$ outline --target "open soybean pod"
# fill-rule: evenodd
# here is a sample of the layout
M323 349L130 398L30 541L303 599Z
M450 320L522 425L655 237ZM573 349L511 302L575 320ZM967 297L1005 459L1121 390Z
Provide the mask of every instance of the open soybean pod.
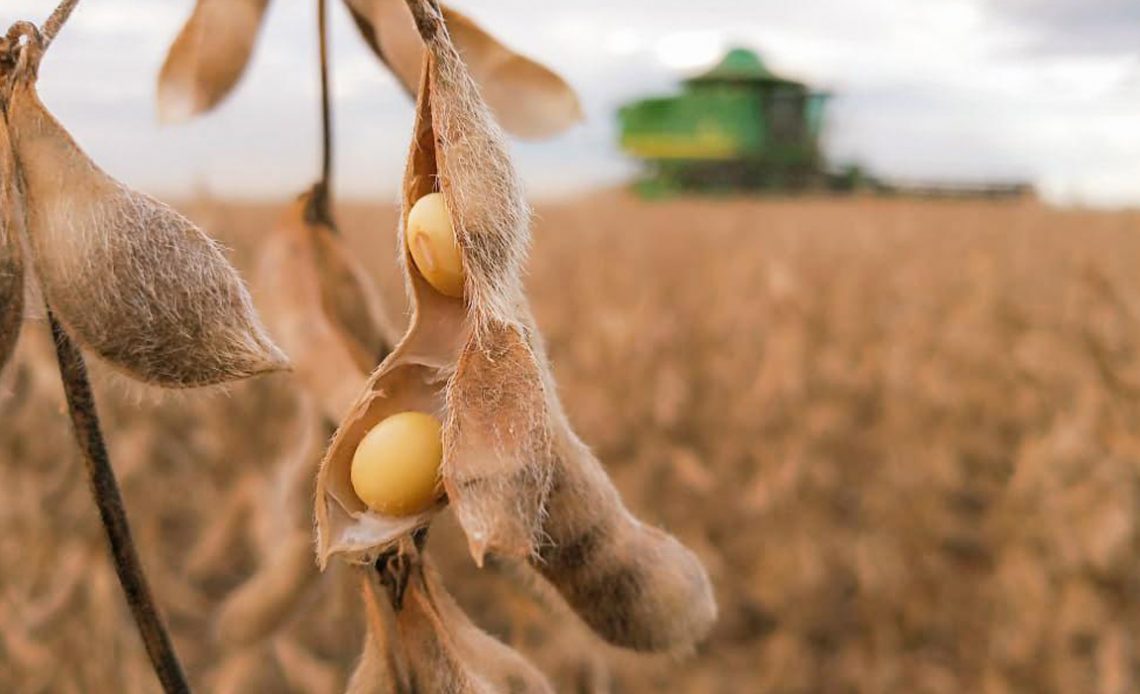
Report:
M362 581L369 630L364 651L347 689L348 694L402 694L406 692L446 692L450 694L491 694L503 692L514 694L551 694L553 690L546 678L521 655L475 626L446 591L434 566L422 555L417 555L408 570L406 588L395 602L377 579L376 573L369 571Z
M303 195L285 211L273 231L259 246L259 258L255 281L259 306L271 333L291 359L296 375L306 390L319 401L324 416L332 422L340 422L356 399L368 375L395 341L396 332L385 323L377 294L360 263L349 252L342 237L314 214L312 192Z
M66 130L49 114L36 93L35 80L43 45L35 31L21 49L7 100L7 121L20 183L28 244L39 285L58 319L80 343L138 380L169 387L189 387L215 384L283 368L287 362L262 329L244 284L213 241L186 219L166 205L122 185L103 172L80 150Z
M432 289L405 250L403 262L415 313L408 334L378 371L335 437L317 479L318 554L322 562L338 552L363 561L394 545L398 533L429 522L430 516L380 523L354 494L348 479L351 456L367 432L390 413L423 408L444 420L443 485L475 559L480 564L485 553L528 558L596 632L614 644L645 650L671 650L690 646L707 633L717 613L708 576L696 556L668 534L640 523L626 509L600 464L572 431L557 398L554 382L522 288L521 273L529 238L529 215L499 131L451 41L438 6L428 0L408 0L428 50L419 95L415 133L404 185L403 249L409 209L423 196L439 191L447 203L466 274L465 296L454 299Z
M243 74L251 56L269 0L197 0L194 10L169 50L158 80L158 111L161 122L180 122L212 109L230 93Z
M21 239L22 212L16 187L16 170L2 100L0 100L0 372L13 353L22 325L24 306L24 263ZM0 86L4 78L0 74Z
M408 332L375 373L335 436L317 479L318 553L322 566L333 553L364 563L396 543L402 534L427 523L438 507L412 517L386 517L367 507L353 488L350 477L352 457L368 432L389 416L408 411L428 413L444 423L443 484L467 532L477 561L487 550L518 556L534 554L550 472L545 386L529 339L531 322L519 278L529 238L527 210L497 129L445 32L438 42L430 42L418 100L415 130L405 176L400 241L402 263L413 313ZM418 270L405 241L408 216L416 201L434 191L442 194L449 210L466 271L465 297L451 297L437 291Z
M528 139L543 139L556 135L580 121L584 115L574 89L554 71L510 49L461 13L443 4L442 10L451 38L480 89L482 95L504 129L517 137ZM415 94L419 83L424 47L404 0L344 0L360 31L377 56L386 64L409 93Z

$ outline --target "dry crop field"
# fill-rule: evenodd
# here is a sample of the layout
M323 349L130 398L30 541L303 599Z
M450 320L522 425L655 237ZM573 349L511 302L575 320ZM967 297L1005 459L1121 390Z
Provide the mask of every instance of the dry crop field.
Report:
M511 567L473 568L454 522L443 522L430 539L451 591L481 626L521 650L564 691L817 692L1128 692L1140 685L1140 600L1140 285L1140 214L1053 210L1032 202L944 202L893 200L681 201L648 204L613 192L538 207L528 286L569 414L638 515L671 531L700 555L715 583L721 618L692 658L635 657L601 645L544 588L507 575ZM338 565L310 588L274 636L237 648L220 646L219 605L279 540L271 470L304 446L289 375L272 375L216 392L157 397L96 366L98 396L141 553L193 681L212 692L339 691L359 651L363 630L355 585ZM71 435L45 324L30 323L0 393L0 692L150 692L157 688L118 589ZM346 206L340 216L346 235L377 279L394 321L403 315L402 281L394 266L396 209ZM231 246L237 267L249 271L280 209L200 200L182 208ZM304 552L295 571L308 571L313 555Z

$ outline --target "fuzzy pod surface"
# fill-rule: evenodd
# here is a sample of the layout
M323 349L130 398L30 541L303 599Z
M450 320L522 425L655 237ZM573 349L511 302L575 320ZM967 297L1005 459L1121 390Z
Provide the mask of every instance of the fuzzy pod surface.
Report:
M17 189L15 165L6 121L0 104L0 372L11 357L18 339L24 314L24 259L21 239L22 215Z
M446 5L440 5L451 39L499 123L512 135L526 139L542 139L555 136L582 120L583 114L577 94L565 80L549 68L509 48L467 16ZM425 48L405 0L344 0L363 37L374 52L391 70L408 93L416 94L420 81Z
M269 0L197 0L193 12L171 46L160 73L157 92L159 117L162 122L171 123L181 122L214 108L233 90L248 66Z
M401 258L414 313L410 329L394 352L373 375L328 449L317 482L318 554L322 563L335 553L363 563L393 546L407 529L375 522L346 482L352 455L363 436L388 414L416 408L444 421L443 481L449 503L466 536L472 556L480 565L486 553L529 560L594 631L615 645L650 651L684 650L703 637L717 617L710 580L699 559L669 534L641 523L625 507L601 465L572 430L557 396L555 383L520 280L530 238L529 213L499 131L449 36L439 8L427 0L409 1L428 51L419 94L415 131L404 183L403 218L422 195L440 191L448 205L466 273L465 298L449 298L430 288L404 250ZM404 522L413 528L430 523L431 512Z
M81 344L138 380L167 387L210 386L286 367L287 361L262 328L246 287L215 242L175 210L114 180L91 161L39 100L35 86L39 49L33 42L23 49L7 102L7 121L20 182L28 244L37 278L47 300L58 317Z
M373 574L364 578L364 597L368 618L368 633L363 654L349 685L349 694L380 694L411 692L443 692L449 694L552 694L553 690L545 676L517 652L478 628L447 593L437 572L427 556L419 555L412 560L406 586L398 605L394 605Z
M346 414L363 386L365 379L391 344L391 329L385 324L377 293L360 264L349 252L342 238L327 225L311 218L312 193L306 193L298 198L282 215L272 231L259 246L259 257L254 276L254 288L258 305L272 335L288 356L299 381L320 403L323 414L332 422L339 422Z
M410 518L386 518L366 508L351 488L349 473L353 454L366 433L387 416L408 410L429 413L444 423L443 479L447 495L465 525L477 560L488 550L522 557L534 553L549 479L548 433L543 376L530 339L532 323L520 279L529 239L529 214L501 140L502 136L482 101L457 52L444 35L430 42L422 78L414 135L403 186L403 213L399 237L401 262L413 311L409 331L377 370L338 431L322 465L317 484L318 553L322 564L336 552L363 563L394 544L404 532L429 522L433 511ZM448 205L467 271L466 298L452 298L435 291L420 274L408 254L404 238L407 215L416 201L430 192L441 192ZM506 359L492 363L491 354Z

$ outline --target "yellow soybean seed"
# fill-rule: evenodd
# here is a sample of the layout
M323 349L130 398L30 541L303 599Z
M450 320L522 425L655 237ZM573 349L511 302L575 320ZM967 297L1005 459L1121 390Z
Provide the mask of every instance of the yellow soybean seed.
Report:
M412 515L428 509L441 493L440 468L442 457L441 424L435 417L419 412L409 411L389 416L368 432L355 451L350 470L351 484L358 497L370 508L379 513L397 516Z
M464 293L464 271L460 252L448 209L441 193L435 192L420 198L413 206L408 215L405 238L407 245L417 268L430 285L444 295L460 299Z

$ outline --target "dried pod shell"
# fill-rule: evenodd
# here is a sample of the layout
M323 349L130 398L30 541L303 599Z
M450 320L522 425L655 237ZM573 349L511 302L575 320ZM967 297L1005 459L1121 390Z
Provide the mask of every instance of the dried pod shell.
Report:
M349 692L384 692L417 691L462 694L509 692L520 694L534 694L554 692L545 677L518 653L476 627L446 591L434 566L417 563L411 567L406 590L400 605L394 612L387 595L372 577L367 579L365 593L369 615L369 639L360 670L353 677Z
M473 556L481 565L484 552L493 547L496 553L530 557L545 515L544 504L551 481L551 451L546 392L535 356L521 331L500 323L490 324L481 340L472 340L461 355L449 394L445 483L460 522L468 537Z
M690 648L706 636L716 619L717 609L709 577L699 559L671 535L637 520L626 508L601 464L566 426L560 427L555 447L557 462L553 486L547 501L547 519L542 528L547 541L531 563L553 585L591 629L612 644L641 651L676 651Z
M377 291L364 268L343 242L342 238L326 225L310 222L308 226L317 230L312 234L314 263L320 284L322 305L324 313L349 347L361 372L367 374L390 352L399 336L398 332L387 320L387 314L382 308Z
M705 635L716 617L716 607L709 579L698 558L670 535L640 523L628 512L599 462L577 438L566 419L520 281L529 235L528 214L500 135L451 41L435 4L429 0L409 0L428 54L418 100L416 130L404 186L404 216L418 198L437 189L447 202L467 276L465 299L451 299L431 289L404 252L403 263L414 310L410 331L376 373L331 444L318 478L318 547L322 562L349 538L371 537L373 553L352 549L358 560L396 543L349 521L352 502L342 492L352 454L366 431L390 412L427 407L432 414L445 413L443 478L448 498L478 564L486 554L527 557L598 634L616 645L654 651L686 649Z
M389 348L393 331L384 324L377 296L362 268L346 249L341 238L326 224L311 219L312 194L304 194L285 211L273 231L259 246L259 260L254 283L259 308L271 333L288 355L303 386L319 400L324 414L330 421L337 422L343 418L363 387L366 378Z
M26 202L26 228L36 272L47 299L61 321L82 344L139 380L170 387L188 387L215 384L283 368L287 362L262 329L246 288L215 243L189 221L160 202L123 186L103 172L82 152L62 126L45 109L34 90L34 68L18 76L8 107L8 121Z
M451 38L481 90L482 95L503 127L512 134L526 139L542 139L556 135L582 120L583 115L576 92L557 74L548 68L508 48L463 14L443 5L443 13ZM416 29L404 0L344 0L363 36L375 53L391 70L409 93L416 94L423 62L424 45Z
M418 101L416 126L404 184L403 222L416 201L439 185L452 217L468 276L465 300L437 293L414 267L404 242L402 223L399 244L414 316L407 334L374 375L335 436L317 479L318 552L322 565L333 552L364 562L394 543L402 533L429 521L430 513L410 519L389 519L384 523L357 498L348 480L352 456L366 433L389 414L410 410L428 412L444 422L444 486L479 562L486 551L527 557L535 551L551 464L548 448L545 382L531 342L533 333L520 278L529 238L528 213L498 130L445 34L430 44Z
M160 121L168 123L180 122L212 109L227 96L240 79L249 61L269 0L198 0L192 14L171 46L161 71L158 83L158 108Z
M16 189L16 175L11 144L5 119L0 110L0 371L4 367L14 350L22 324L24 309L24 263L20 229L22 222L22 203Z
M357 400L337 432L318 473L316 491L317 554L322 570L332 554L340 554L350 561L366 564L371 563L379 553L395 545L402 537L429 523L433 515L442 508L442 502L417 515L401 517L386 516L370 509L356 494L350 478L352 456L364 436L384 418L403 411L419 411L438 417L443 409L442 388L445 382L438 367L408 360L398 347L369 380L362 398Z

